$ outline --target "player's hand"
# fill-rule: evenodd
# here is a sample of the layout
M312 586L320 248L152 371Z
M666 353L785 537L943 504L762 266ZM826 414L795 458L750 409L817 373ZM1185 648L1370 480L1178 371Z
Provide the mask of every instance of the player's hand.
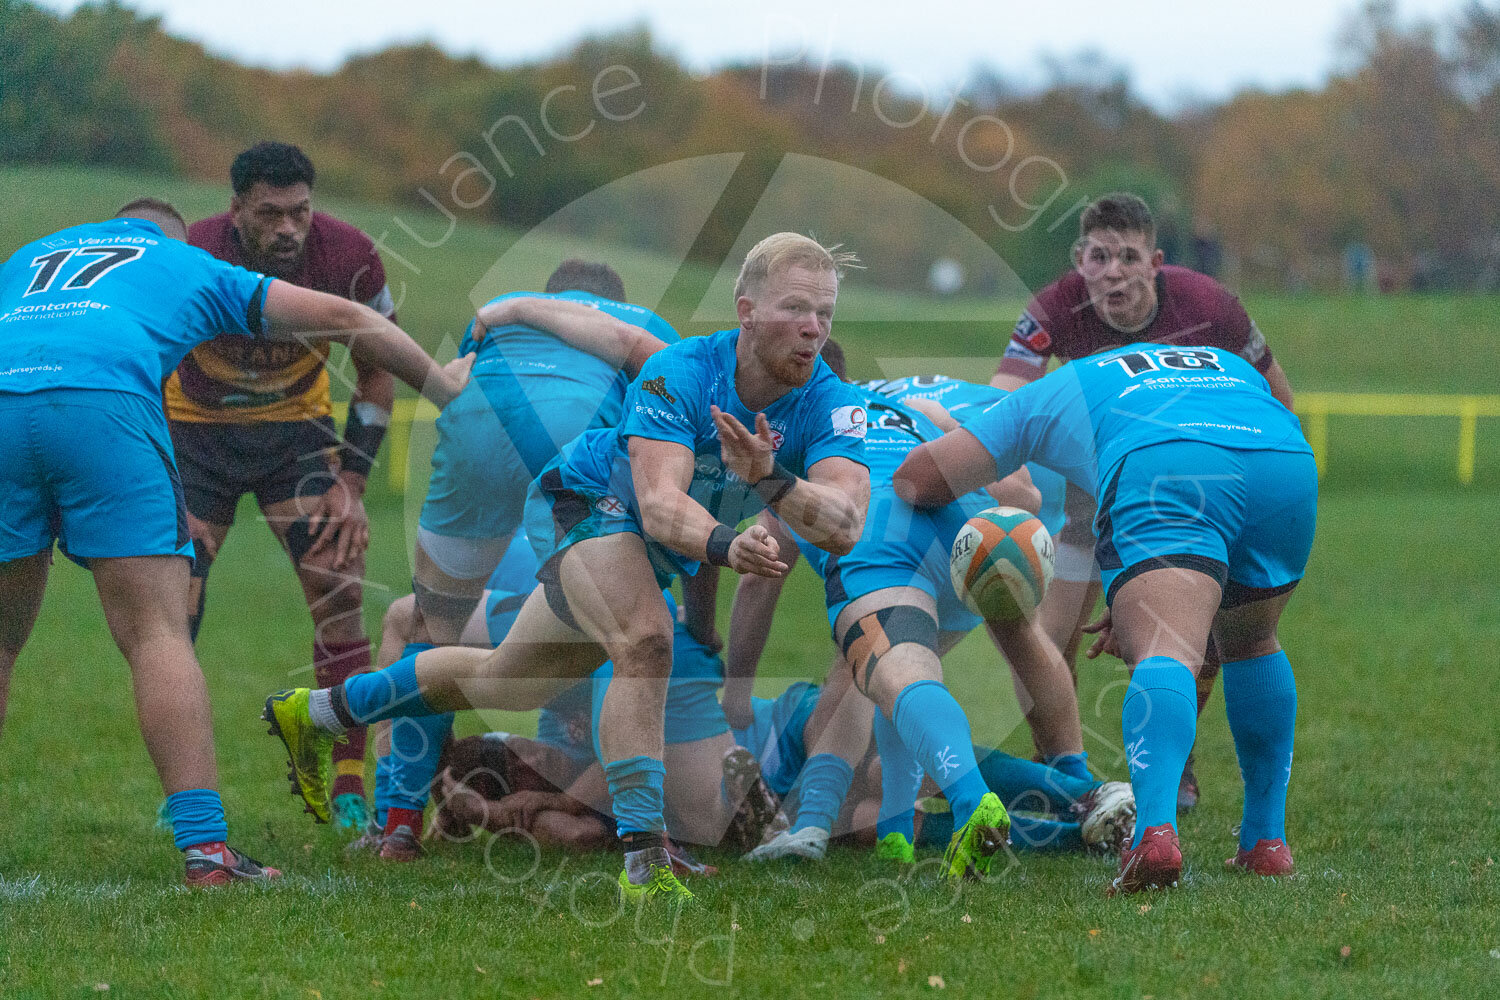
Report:
M755 524L737 536L729 547L728 558L730 567L741 574L747 573L779 579L789 571L789 565L779 559L779 543L763 525Z
M494 832L512 827L529 832L537 814L554 808L554 794L538 791L518 791L490 803L488 829Z
M187 518L189 533L194 545L202 548L203 554L210 562L216 557L218 546L216 539L207 522L203 521L188 513Z
M756 432L753 434L731 414L726 413L715 406L711 406L711 414L719 433L721 444L721 455L724 465L746 482L753 485L771 473L774 466L775 445L770 426L763 412L756 415Z
M518 322L517 311L521 302L521 297L512 297L489 303L477 310L471 336L476 345L481 342L491 329L509 325Z
M1082 628L1083 633L1096 635L1095 640L1086 653L1086 657L1090 659L1096 658L1102 653L1106 653L1112 656L1123 659L1112 629L1112 620L1110 611L1107 607L1097 620Z
M441 409L463 392L468 384L476 357L473 351L442 366L437 377L429 380L428 384L423 387L423 395L435 404Z
M365 477L345 470L339 474L328 491L307 505L308 529L312 543L303 559L306 564L324 556L335 571L342 571L362 557L369 544L369 521L362 502Z

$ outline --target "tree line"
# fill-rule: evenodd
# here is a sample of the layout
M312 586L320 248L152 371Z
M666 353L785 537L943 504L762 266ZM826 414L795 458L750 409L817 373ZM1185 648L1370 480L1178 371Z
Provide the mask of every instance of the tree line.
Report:
M788 153L844 164L859 196L809 192L807 208L831 234L858 229L864 254L892 284L925 285L937 257L954 256L971 292L995 289L1016 278L1033 288L1054 276L1071 246L1079 206L1104 191L1122 187L1142 193L1157 211L1169 259L1211 270L1230 268L1241 285L1329 287L1350 282L1396 288L1492 288L1500 284L1500 10L1473 1L1442 23L1403 22L1390 2L1369 2L1349 20L1338 42L1339 69L1321 89L1243 92L1223 101L1163 113L1136 95L1126 74L1088 56L1053 64L1046 86L1020 87L993 70L977 69L957 94L919 94L872 68L806 61L727 66L706 75L690 73L642 29L583 39L557 58L503 68L416 44L351 58L333 73L275 72L229 62L115 2L84 6L64 17L21 0L0 0L0 162L104 165L223 181L232 155L256 140L273 137L303 145L318 167L320 188L343 196L427 207L527 228L610 182L660 164L718 153L746 153L692 251L707 258L726 250ZM599 235L653 246L680 237L689 197L645 184L650 210L591 220ZM950 233L923 222L910 191L968 227L978 239L956 249Z

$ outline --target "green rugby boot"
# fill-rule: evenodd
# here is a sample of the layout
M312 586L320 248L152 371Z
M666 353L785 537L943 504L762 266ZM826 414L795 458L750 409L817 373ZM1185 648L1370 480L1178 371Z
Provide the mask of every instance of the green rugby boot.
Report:
M261 720L269 722L268 733L280 738L287 750L291 769L288 774L293 794L300 795L308 812L321 824L331 820L329 796L329 776L331 772L331 747L342 738L317 728L311 719L308 707L310 690L305 687L277 692L267 698Z
M875 852L877 859L884 861L892 861L900 863L914 863L914 846L900 831L892 831L879 840L875 846Z
M673 873L670 864L664 865L650 864L648 880L641 884L631 883L626 870L621 871L618 881L622 898L628 904L636 904L661 898L670 903L683 903L693 900L694 896Z
M1008 843L1010 819L998 796L991 792L984 795L974 813L964 825L953 834L944 856L943 875L949 879L982 878L988 874L993 855Z
M362 833L370 822L370 813L364 795L357 793L345 793L334 798L332 802L332 815L335 826L341 833L356 834Z

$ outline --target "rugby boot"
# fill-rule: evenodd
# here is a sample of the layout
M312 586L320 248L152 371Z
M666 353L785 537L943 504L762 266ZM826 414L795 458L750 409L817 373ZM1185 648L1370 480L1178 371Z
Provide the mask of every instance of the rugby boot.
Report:
M300 795L307 811L320 823L327 823L331 818L328 787L331 768L331 748L341 738L322 730L313 723L308 710L309 688L299 688L278 692L268 697L261 718L269 723L268 734L277 736L288 750L290 770L288 778L292 786L292 794Z
M949 879L983 878L988 875L993 856L1008 843L1010 819L998 796L991 792L987 792L967 822L953 834L944 855L942 874Z
M1291 875L1294 871L1293 857L1285 841L1278 839L1259 839L1251 850L1239 850L1234 858L1226 859L1225 866L1232 869L1237 868L1261 876L1271 877Z
M1151 889L1163 889L1177 886L1181 875L1182 857L1177 833L1169 823L1146 828L1139 845L1122 853L1120 871L1107 890L1107 895L1135 893Z
M1118 855L1127 847L1134 831L1136 815L1134 794L1127 782L1106 782L1097 786L1073 804L1070 809L1073 817L1079 824L1082 838L1087 846Z
M875 846L875 855L878 860L902 863L914 863L914 845L900 831L892 831L879 840Z
M184 850L185 862L184 884L194 888L220 886L238 882L266 883L282 875L279 870L261 864L243 853L235 851L221 842L195 845Z
M751 850L788 828L789 824L777 798L764 781L758 761L747 748L735 746L725 752L722 763L722 792L727 803L737 803L736 811L723 838L723 844L740 851Z
M830 832L819 827L807 827L799 831L782 831L744 856L747 861L766 861L787 858L799 858L812 861L821 861L825 859Z

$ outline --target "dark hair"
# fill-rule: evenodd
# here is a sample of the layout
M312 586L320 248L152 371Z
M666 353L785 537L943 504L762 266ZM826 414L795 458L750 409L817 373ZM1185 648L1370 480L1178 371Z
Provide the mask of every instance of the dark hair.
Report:
M1079 229L1080 241L1096 230L1110 230L1120 232L1137 232L1145 234L1150 245L1155 245L1156 229L1151 210L1143 199L1131 193L1115 192L1099 198L1086 207L1080 216Z
M437 773L448 767L454 779L461 782L483 798L498 799L521 790L556 791L557 787L525 763L502 739L491 736L473 736L446 742L441 752Z
M305 182L311 189L315 181L315 170L310 160L297 146L273 141L263 141L240 153L234 160L230 169L231 186L236 195L244 195L256 182L263 182L274 188L282 188Z
M616 271L606 264L573 258L564 260L549 277L543 291L552 294L568 291L579 291L591 293L617 302L627 302L622 278Z
M172 205L164 200L153 197L140 197L129 202L114 213L114 218L143 218L160 223L169 220L174 221L186 232L187 224L180 212Z
M830 336L826 341L820 353L823 360L841 380L846 380L846 360L844 352L840 344Z

